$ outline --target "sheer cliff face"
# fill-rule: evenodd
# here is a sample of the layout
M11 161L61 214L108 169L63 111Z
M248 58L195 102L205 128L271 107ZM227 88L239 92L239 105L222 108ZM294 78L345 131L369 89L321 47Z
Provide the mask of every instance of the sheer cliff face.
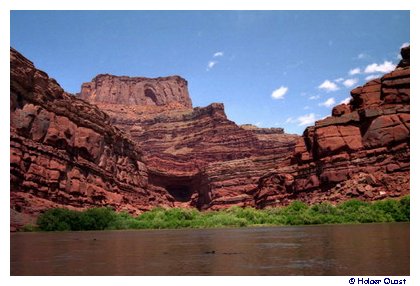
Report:
M96 76L91 82L83 83L80 95L81 98L93 103L121 104L126 105L155 106L163 106L179 108L191 108L192 106L188 92L187 81L179 76L152 78L117 76L104 74Z

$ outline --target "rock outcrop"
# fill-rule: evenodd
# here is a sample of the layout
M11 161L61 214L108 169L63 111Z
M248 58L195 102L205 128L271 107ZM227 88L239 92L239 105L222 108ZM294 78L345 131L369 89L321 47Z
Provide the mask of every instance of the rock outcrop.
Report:
M370 200L401 196L409 193L410 147L410 84L409 47L401 49L402 59L396 70L352 90L350 103L336 106L332 111L332 116L316 122L314 126L308 127L298 142L290 166L261 178L255 194L257 206L262 207L269 205L282 205L287 204L292 200L298 199L311 203L325 201L337 202L355 197Z
M169 108L178 107L192 108L192 104L188 92L187 81L179 76L152 78L117 76L106 74L102 74L97 76L90 82L83 84L79 97L93 103L101 103L131 105L152 106L165 106Z

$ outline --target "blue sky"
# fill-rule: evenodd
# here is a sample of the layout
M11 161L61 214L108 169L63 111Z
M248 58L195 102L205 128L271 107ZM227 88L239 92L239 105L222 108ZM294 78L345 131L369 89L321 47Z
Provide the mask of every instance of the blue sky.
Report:
M229 118L239 124L249 123L264 127L283 127L289 133L302 133L305 127L331 113L331 108L347 98L351 89L366 82L367 78L378 76L392 69L399 60L398 56L400 47L410 41L409 11L404 11L11 11L11 45L35 63L37 67L45 71L59 82L65 90L74 93L79 91L82 83L90 80L99 73L109 73L119 75L155 77L178 74L188 80L190 94L194 106L205 106L213 102L223 102Z

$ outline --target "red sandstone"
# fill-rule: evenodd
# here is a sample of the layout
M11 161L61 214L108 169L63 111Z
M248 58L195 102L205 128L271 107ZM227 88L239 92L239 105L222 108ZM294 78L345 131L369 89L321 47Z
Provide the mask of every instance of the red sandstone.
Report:
M354 197L369 200L401 196L409 193L410 82L409 47L402 50L403 59L396 70L353 90L351 102L334 107L331 116L306 129L303 136L285 134L281 128L260 128L250 125L238 126L226 117L223 104L215 103L205 107L192 108L186 81L178 76L154 79L100 75L84 85L78 97L66 93L56 82L16 51L11 48L11 144L11 189L12 227L18 227L46 209L54 207L81 209L98 206L109 206L117 210L137 214L157 206L172 207L191 207L216 210L234 205L260 207L286 205L296 199L311 203L329 201L334 203Z

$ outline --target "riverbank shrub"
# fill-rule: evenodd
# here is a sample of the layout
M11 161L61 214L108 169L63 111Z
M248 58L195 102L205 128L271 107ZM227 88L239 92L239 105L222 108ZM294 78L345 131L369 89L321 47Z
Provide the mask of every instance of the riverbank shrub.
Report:
M106 229L113 224L119 215L109 208L93 208L82 211L77 211L60 208L48 210L39 216L37 222L39 229L46 231L69 231L92 230L102 230Z
M37 221L38 229L44 231L67 231L116 229L159 229L233 227L260 226L325 224L352 223L393 222L402 222L410 220L410 197L406 196L398 200L389 199L375 202L364 202L356 200L350 200L335 206L326 202L309 206L299 201L295 201L286 207L269 208L261 210L248 207L244 208L234 207L225 210L200 212L195 209L187 209L175 208L169 209L157 208L134 217L127 213L117 213L109 208L94 208L79 212L60 208L48 210L39 216Z

